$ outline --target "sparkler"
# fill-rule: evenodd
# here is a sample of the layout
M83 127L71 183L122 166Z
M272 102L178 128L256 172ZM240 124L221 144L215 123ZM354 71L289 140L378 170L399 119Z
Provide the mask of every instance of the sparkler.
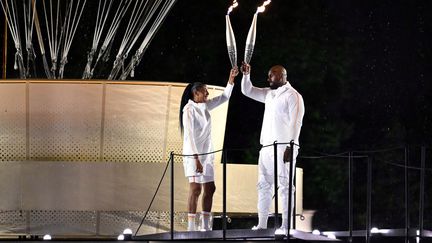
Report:
M250 63L250 62L254 49L256 37L256 33L257 17L258 13L261 13L265 11L265 7L269 4L270 4L271 0L267 0L259 7L258 7L256 12L254 15L248 34L246 42L244 58L244 62L246 63Z
M225 18L226 20L226 39L228 54L232 67L238 66L237 65L237 55L236 42L233 30L231 26L230 19L229 15L234 8L238 6L238 4L236 0L234 0L232 5L230 6L228 10Z

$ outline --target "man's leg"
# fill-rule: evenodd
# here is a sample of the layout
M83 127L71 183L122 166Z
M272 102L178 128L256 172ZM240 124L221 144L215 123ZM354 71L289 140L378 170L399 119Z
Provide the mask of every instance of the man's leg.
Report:
M292 215L288 216L288 207L289 193L288 195L289 187L289 175L290 163L281 163L279 168L281 168L278 178L279 190L279 194L281 198L282 208L282 223L281 228L288 229L288 220L291 220L291 229L293 225L293 219L294 219L293 215L295 215L294 208L295 204L295 200L294 196L295 190L294 184L292 184L291 199L292 197L291 210L291 214ZM295 164L295 159L294 161L294 166ZM294 168L295 170L295 165Z
M281 199L282 207L282 223L281 227L285 228L286 230L288 227L288 206L289 194L288 196L289 186L288 179L289 178L280 176L278 181L279 187L279 194ZM291 217L290 215L291 221L291 228L293 225L293 219L294 211L293 213L294 207L294 193L295 189L293 185L292 190L292 196L291 213Z
M267 225L269 209L272 201L272 191L274 178L273 175L273 152L272 148L262 148L259 155L258 170L258 181L257 185L258 197L258 210L259 224L254 228L259 229L266 229Z
M259 221L257 227L259 229L266 229L267 227L268 216L269 210L272 200L272 191L273 185L268 181L272 181L272 176L269 176L259 175L258 184L257 182L258 198L258 215Z

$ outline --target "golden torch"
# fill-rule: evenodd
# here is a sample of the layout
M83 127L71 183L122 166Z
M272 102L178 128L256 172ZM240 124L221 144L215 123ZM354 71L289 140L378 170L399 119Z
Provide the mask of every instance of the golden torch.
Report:
M230 6L226 15L226 41L229 59L230 59L231 65L233 67L237 66L237 55L236 42L233 30L231 26L230 19L229 15L234 8L238 6L238 4L236 0L234 0L232 5Z
M246 42L244 58L244 62L246 63L250 63L250 62L254 49L256 37L256 33L257 17L258 13L264 12L265 8L269 3L270 5L271 0L267 0L259 7L258 7L256 12L254 15L248 34Z

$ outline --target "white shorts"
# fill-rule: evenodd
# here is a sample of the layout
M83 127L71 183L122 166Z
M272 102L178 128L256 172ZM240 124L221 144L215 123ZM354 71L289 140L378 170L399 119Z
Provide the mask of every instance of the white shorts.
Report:
M214 180L214 169L213 164L204 164L205 168L204 169L205 175L204 175L200 173L196 173L196 174L192 176L188 176L189 183L197 183L202 184L215 181Z
M199 176L192 176L188 177L189 183L195 183L202 184L206 183L215 181L214 180L214 176L213 175L209 176L201 175L197 175Z

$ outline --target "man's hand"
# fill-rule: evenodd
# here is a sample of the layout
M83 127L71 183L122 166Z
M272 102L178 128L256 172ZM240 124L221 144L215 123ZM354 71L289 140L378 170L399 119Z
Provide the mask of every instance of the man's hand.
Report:
M238 68L237 66L236 66L232 68L230 72L230 75L228 81L230 84L234 84L234 80L235 78L238 74L239 73Z
M284 150L283 161L286 163L290 163L291 161L291 147L289 146L287 146L285 152Z
M244 62L242 62L241 71L243 74L243 75L247 75L250 74L251 66L248 64Z
M197 155L195 155L194 158L195 158L196 170L197 173L202 173L203 171L203 167Z

